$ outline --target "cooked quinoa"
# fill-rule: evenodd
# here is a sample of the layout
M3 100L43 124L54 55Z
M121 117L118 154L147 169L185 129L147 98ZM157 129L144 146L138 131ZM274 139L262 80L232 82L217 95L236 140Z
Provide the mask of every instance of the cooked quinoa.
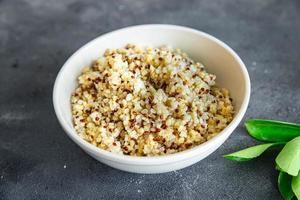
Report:
M205 71L204 66L200 63L194 61L179 49L175 49L165 46L157 48L141 48L135 45L129 44L124 48L106 50L105 54L97 60L90 66L84 68L78 79L78 87L72 95L71 100L74 126L77 132L83 139L100 148L114 153L137 156L154 156L174 153L188 149L207 141L225 128L233 118L234 110L228 90L217 87L215 82L216 76Z

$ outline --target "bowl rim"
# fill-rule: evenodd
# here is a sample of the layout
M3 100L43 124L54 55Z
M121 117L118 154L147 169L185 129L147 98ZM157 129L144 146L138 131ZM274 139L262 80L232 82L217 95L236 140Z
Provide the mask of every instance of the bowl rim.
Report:
M241 59L233 49L223 42L213 36L202 31L187 27L167 24L143 24L139 25L131 26L115 30L101 35L93 39L78 49L68 58L59 71L55 80L53 90L53 104L56 115L60 124L67 135L78 145L84 150L94 155L98 154L105 159L115 162L139 165L160 165L162 164L183 161L199 154L209 151L211 147L217 144L222 144L223 137L225 137L224 141L228 138L233 131L238 125L242 119L247 109L250 97L250 92L251 88L249 75L245 65ZM228 126L215 136L209 140L190 149L172 154L149 157L142 157L118 154L101 149L91 144L80 137L76 132L74 128L70 128L66 123L61 112L58 99L58 88L61 82L63 71L67 69L69 63L79 52L88 47L98 39L108 37L112 34L116 34L131 29L169 29L178 31L194 33L210 40L221 46L228 52L229 52L238 63L241 69L245 82L245 87L244 98L239 111Z

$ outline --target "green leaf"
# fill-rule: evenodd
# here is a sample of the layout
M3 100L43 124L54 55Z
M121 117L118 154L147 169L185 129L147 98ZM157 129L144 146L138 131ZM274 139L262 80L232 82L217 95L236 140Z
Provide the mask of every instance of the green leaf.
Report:
M291 176L286 173L280 171L279 173L278 180L278 187L281 194L284 199L285 200L291 200L295 195L293 191L292 190L291 186L292 180L292 176Z
M241 161L246 161L250 160L259 156L269 148L275 146L285 144L283 143L271 143L267 144L263 144L247 148L243 150L239 151L229 154L222 156L230 160Z
M287 143L279 154L276 159L276 163L281 170L293 176L297 176L299 172L300 168L300 137L296 137L296 138Z
M258 140L268 142L287 142L295 138L296 137L300 136L300 124L291 123L278 121L270 120L250 119L251 120L247 120L245 124L246 128L251 136Z
M276 164L275 169L279 171L284 171L277 165Z
M299 200L300 198L300 174L299 172L298 176L294 176L292 179L292 183L291 186L294 193Z

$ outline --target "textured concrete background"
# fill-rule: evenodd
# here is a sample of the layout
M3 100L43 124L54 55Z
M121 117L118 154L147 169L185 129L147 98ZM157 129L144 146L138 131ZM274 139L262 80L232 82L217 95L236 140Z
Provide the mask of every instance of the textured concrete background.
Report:
M142 175L125 173L106 166L89 157L66 136L56 120L52 106L51 94L55 77L61 66L71 53L90 40L106 32L130 25L148 23L168 23L189 26L209 33L221 39L234 48L244 61L249 71L252 83L252 94L249 108L245 118L268 118L299 122L300 102L300 65L300 0L267 0L241 1L236 0L192 1L172 0L166 1L126 0L112 1L84 0L86 1L63 0L0 0L0 166L0 199L174 199L280 199L276 184L277 173L274 169L274 157L278 151L274 150L254 161L246 163L237 163L223 159L221 155L258 143L246 135L242 123L224 145L213 154L199 163L180 171L156 175Z

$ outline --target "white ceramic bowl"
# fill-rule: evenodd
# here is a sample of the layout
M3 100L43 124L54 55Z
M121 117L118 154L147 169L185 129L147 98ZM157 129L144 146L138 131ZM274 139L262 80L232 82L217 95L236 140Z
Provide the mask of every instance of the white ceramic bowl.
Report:
M68 136L88 154L101 162L118 169L130 172L141 173L161 173L181 169L191 165L203 159L216 150L230 135L240 122L246 111L248 105L250 94L250 79L246 68L244 64L237 54L229 47L219 40L203 32L184 27L172 25L139 25L118 30L105 34L93 40L82 47L78 50L68 59L59 72L55 82L53 93L53 103L58 120ZM94 60L103 54L107 48L116 48L123 47L128 43L132 43L144 46L158 46L166 44L181 49L186 52L195 60L204 64L209 72L216 74L217 78L217 83L222 87L228 88L234 101L236 115L232 122L220 133L210 140L200 145L188 150L170 155L153 157L137 157L115 154L96 147L80 138L73 127L71 114L70 97L76 86L76 82L82 68L90 64Z

